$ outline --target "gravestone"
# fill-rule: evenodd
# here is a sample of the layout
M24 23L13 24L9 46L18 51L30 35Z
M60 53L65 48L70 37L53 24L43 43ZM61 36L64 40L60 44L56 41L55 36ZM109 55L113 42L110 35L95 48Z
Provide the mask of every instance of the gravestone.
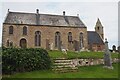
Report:
M49 50L50 50L50 43L49 39L46 39L46 49Z
M106 38L105 40L105 45L104 58L104 68L113 69L112 65L111 56L108 46L108 42Z
M116 51L116 46L114 44L112 47L113 53L117 52Z
M52 51L53 49L53 43L51 43L50 48Z
M79 42L76 40L73 41L75 51L79 51Z

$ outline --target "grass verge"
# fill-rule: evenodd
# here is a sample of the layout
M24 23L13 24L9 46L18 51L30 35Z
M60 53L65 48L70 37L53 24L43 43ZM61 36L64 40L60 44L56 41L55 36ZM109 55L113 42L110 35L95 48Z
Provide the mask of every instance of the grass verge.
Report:
M114 69L113 70L109 69L103 68L103 65L92 66L80 67L79 68L78 72L74 72L64 73L56 73L50 70L46 70L36 71L31 72L19 73L12 75L8 76L8 78L118 78L118 64L120 65L120 63L115 63L113 65ZM5 78L5 76L2 77Z
M69 59L74 58L103 58L104 54L104 52L77 52L79 53L76 52L68 51L67 54L65 54L61 51L53 50L55 51L48 51L50 57L53 58L61 58L65 57L66 58L71 58ZM118 55L120 54L112 53L111 52L111 57L114 58L118 58Z

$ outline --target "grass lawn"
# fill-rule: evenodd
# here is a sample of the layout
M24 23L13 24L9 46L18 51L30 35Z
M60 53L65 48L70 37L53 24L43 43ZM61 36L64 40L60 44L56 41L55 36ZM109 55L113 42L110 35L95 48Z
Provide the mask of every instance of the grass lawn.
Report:
M79 71L77 72L62 73L54 73L54 72L50 70L36 71L31 72L19 73L9 76L8 78L118 78L118 63L114 63L116 64L113 64L114 69L112 70L104 68L103 69L103 65L91 66L87 67L89 66L83 67L79 67ZM120 66L120 63L119 64Z
M104 54L104 52L77 52L79 53L75 52L69 51L68 50L67 55L63 53L61 52L63 51L59 51L55 50L57 51L53 50L55 51L48 51L50 57L53 58L59 58L57 57L62 58L62 57L69 58L103 58ZM120 54L112 53L111 52L111 57L114 58L118 58L118 55Z

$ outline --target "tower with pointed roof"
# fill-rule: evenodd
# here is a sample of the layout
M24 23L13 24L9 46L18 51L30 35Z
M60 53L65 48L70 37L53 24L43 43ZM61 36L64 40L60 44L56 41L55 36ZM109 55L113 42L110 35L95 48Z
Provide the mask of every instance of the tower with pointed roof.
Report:
M104 32L103 27L99 18L98 19L95 26L95 30L100 36L104 41Z

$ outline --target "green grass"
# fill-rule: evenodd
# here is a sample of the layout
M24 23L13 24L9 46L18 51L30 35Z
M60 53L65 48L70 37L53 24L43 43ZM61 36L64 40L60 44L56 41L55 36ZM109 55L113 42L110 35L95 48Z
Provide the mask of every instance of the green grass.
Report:
M77 52L79 53L75 52L69 51L68 50L67 55L61 52L62 51L56 51L58 50L54 51L56 50L52 51L48 51L50 57L53 58L64 58L62 57L69 58L103 58L104 54L104 52ZM114 58L118 58L118 55L120 54L112 53L111 52L111 57Z
M114 69L113 70L109 69L103 68L103 65L91 66L87 67L89 66L83 67L79 67L79 71L77 72L62 73L54 73L54 72L50 70L36 71L31 72L19 73L9 76L8 78L118 78L118 63L114 64L113 65ZM120 63L119 64L120 66ZM3 77L4 79L4 76Z

